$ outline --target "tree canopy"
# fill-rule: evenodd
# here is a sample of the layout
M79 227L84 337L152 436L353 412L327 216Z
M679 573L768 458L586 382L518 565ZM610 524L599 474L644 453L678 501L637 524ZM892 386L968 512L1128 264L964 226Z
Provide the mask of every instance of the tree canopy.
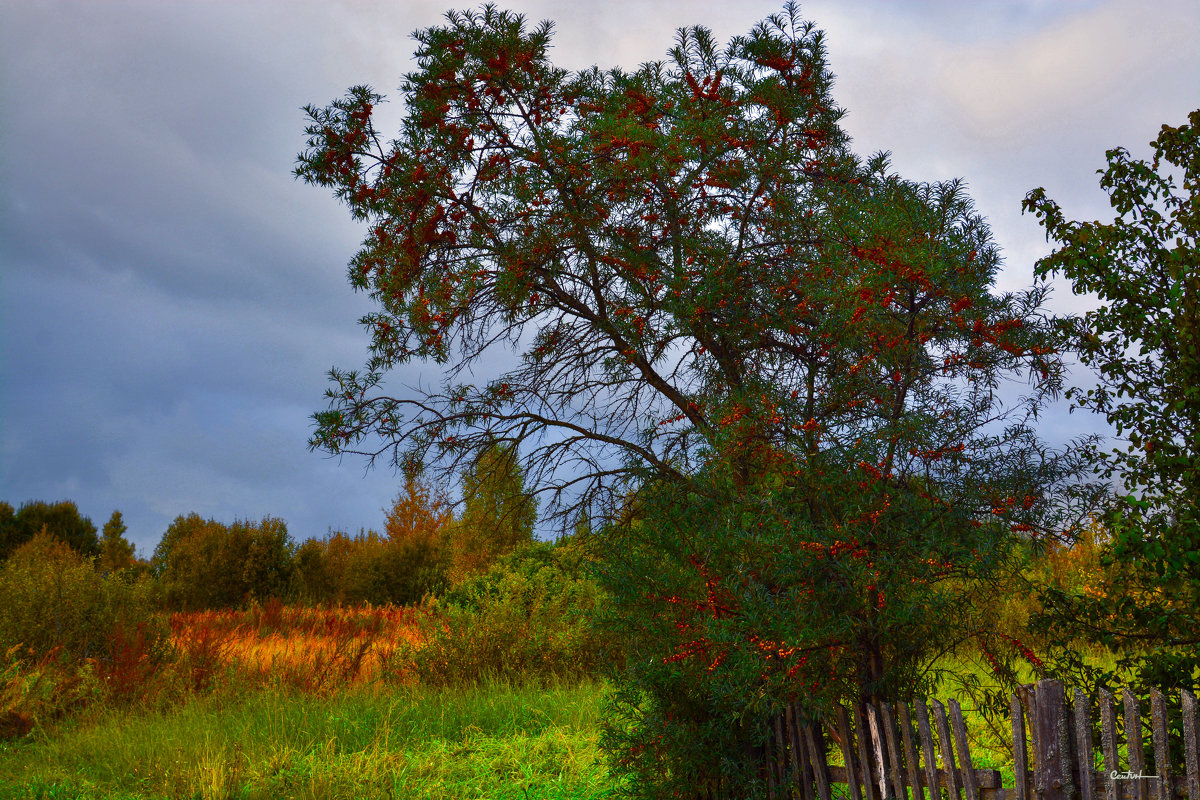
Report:
M283 595L291 580L295 546L289 535L284 520L266 517L260 522L235 520L230 526L192 513L175 519L163 535L152 556L152 570L162 585L167 602L174 607L191 610L237 606L249 600Z
M49 503L42 501L30 501L23 503L13 514L11 506L6 503L0 504L0 559L7 558L11 553L43 531L69 545L77 552L85 556L99 555L101 549L96 527L88 517L82 516L74 502L64 500L56 503Z
M108 521L103 527L100 540L101 550L97 567L104 572L114 572L131 567L135 562L134 554L135 550L134 545L125 538L127 527L123 520L123 516L119 510L114 510Z
M369 292L379 308L361 320L373 338L364 371L333 370L328 409L317 414L314 448L454 467L489 441L512 441L520 450L532 488L551 493L550 511L574 524L581 504L606 512L617 506L646 471L678 480L717 457L728 459L743 482L784 460L829 457L845 468L927 482L968 468L974 486L995 484L985 473L1005 470L1037 446L1020 417L1061 386L1061 362L1045 339L1044 287L1001 296L989 292L1000 255L959 181L918 185L893 175L883 154L861 162L848 149L819 32L791 6L721 51L704 28L682 30L667 59L635 70L565 72L549 63L550 23L528 31L521 16L486 6L479 12L450 13L446 25L416 32L418 68L402 84L407 111L398 137L386 144L371 115L381 96L362 86L325 108L309 107L308 146L300 155L296 175L332 190L370 230L348 273L353 287ZM1033 387L1004 434L997 388L1003 373L1027 375ZM391 387L386 375L403 364L443 363L441 386ZM985 515L997 501L1031 494L1014 486L971 503ZM513 362L507 348L519 354L515 365L483 382L469 382L473 370Z
M1036 266L1039 275L1060 274L1072 281L1076 293L1096 293L1102 305L1078 317L1061 321L1060 329L1065 341L1098 376L1098 386L1070 388L1068 395L1077 406L1102 414L1118 433L1117 447L1103 453L1095 446L1091 456L1122 484L1105 522L1115 536L1107 558L1120 567L1102 596L1085 596L1052 590L1046 595L1061 630L1079 632L1124 654L1126 664L1138 664L1145 685L1195 689L1200 657L1200 395L1200 109L1178 128L1163 124L1149 161L1133 158L1125 148L1110 149L1100 182L1117 216L1110 222L1071 222L1041 188L1028 193L1023 207L1035 213L1058 248Z
M416 33L418 69L404 78L404 126L386 145L372 118L381 96L362 86L325 108L313 108L296 175L333 191L369 229L348 270L353 287L369 292L378 309L362 319L372 339L364 371L332 370L328 409L315 415L314 449L384 458L410 471L430 462L446 473L497 441L521 457L528 486L550 494L549 510L567 528L590 516L615 635L630 643L629 669L618 675L617 715L606 745L643 797L667 796L721 777L755 797L755 766L742 756L766 737L763 715L787 702L894 697L915 691L934 649L987 633L969 602L1008 565L1018 543L1061 530L1088 509L1094 494L1079 447L1050 451L1035 434L1033 418L1062 388L1063 366L1041 282L1022 292L993 292L1000 254L961 181L917 183L894 174L884 153L860 160L841 127L821 35L791 4L721 49L704 28L682 29L666 60L624 70L566 72L547 60L552 29L488 5ZM388 374L408 364L441 365L441 385L396 388ZM1024 394L1004 390L1007 379L1025 381Z

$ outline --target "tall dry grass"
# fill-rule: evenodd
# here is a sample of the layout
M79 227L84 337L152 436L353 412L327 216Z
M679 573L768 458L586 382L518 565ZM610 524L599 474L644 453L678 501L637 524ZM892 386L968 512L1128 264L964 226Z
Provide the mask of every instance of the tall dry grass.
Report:
M177 613L170 616L171 637L182 663L187 665L194 690L203 690L222 671L230 672L256 685L279 685L316 693L383 680L405 681L405 668L396 657L398 649L420 645L421 639L416 610L410 608L359 606L308 607L282 605L277 599L242 610L221 610Z

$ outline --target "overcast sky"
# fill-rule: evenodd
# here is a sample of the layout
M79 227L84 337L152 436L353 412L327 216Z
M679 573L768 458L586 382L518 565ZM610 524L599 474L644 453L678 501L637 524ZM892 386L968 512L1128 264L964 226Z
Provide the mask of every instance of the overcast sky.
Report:
M99 528L115 508L123 511L131 538L147 556L173 518L192 511L224 521L281 516L297 540L339 529L378 528L399 480L385 468L365 475L362 461L307 452L311 413L322 408L328 368L360 366L368 338L355 322L370 306L347 285L345 266L363 234L331 196L290 177L305 122L300 106L326 104L362 82L390 95L383 124L394 131L402 106L394 88L413 66L411 31L439 23L447 2L49 2L0 0L0 500L74 500ZM1025 288L1035 260L1050 251L1034 218L1019 214L1023 194L1042 185L1072 218L1111 218L1096 179L1107 149L1121 144L1142 155L1163 123L1180 124L1200 103L1200 3L1195 0L930 0L926 1L812 0L801 11L825 30L837 101L860 155L890 149L898 172L916 181L963 177L1007 258L999 289ZM678 27L702 23L724 41L781 8L781 2L517 0L506 7L557 23L553 59L564 68L635 66L664 56ZM1100 420L1062 407L1047 423L1045 438L1058 442L1101 426ZM1087 307L1063 286L1051 303L1060 312Z

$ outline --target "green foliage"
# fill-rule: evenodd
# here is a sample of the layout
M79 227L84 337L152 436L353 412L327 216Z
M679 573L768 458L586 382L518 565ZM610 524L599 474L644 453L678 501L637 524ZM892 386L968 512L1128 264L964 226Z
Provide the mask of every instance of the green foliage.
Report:
M66 543L84 556L95 556L100 554L100 545L95 526L89 518L81 516L76 505L70 501L61 501L53 504L40 501L28 501L13 513L10 505L6 503L0 509L0 559L7 558L11 553L43 530Z
M288 588L293 567L292 560L295 547L287 531L286 523L281 519L267 517L257 524L244 521L235 521L229 528L232 537L246 542L245 559L241 565L241 575L249 598L259 600L282 597Z
M641 661L617 674L627 727L608 742L618 768L635 778L631 793L657 797L720 776L745 797L761 792L753 751L764 714L787 700L808 697L816 714L824 698L892 698L917 689L920 670L938 647L980 634L982 623L963 598L996 586L1022 539L1058 530L1088 510L1093 494L1076 447L1057 454L1041 443L1030 422L1062 386L1063 366L1043 304L1046 285L1010 295L992 292L1000 253L960 182L914 183L892 173L886 155L859 160L842 130L820 32L791 4L721 50L704 28L683 29L667 59L637 69L570 73L549 63L550 26L527 30L521 17L495 8L447 15L446 25L416 32L418 68L404 80L406 119L387 149L371 118L379 96L363 86L311 116L296 175L334 191L371 230L349 269L352 286L369 292L380 308L363 319L373 338L364 373L335 371L311 445L336 453L390 454L395 465L435 462L445 471L499 441L511 447L561 520L615 519L623 498L634 497L626 521L602 529L606 587L622 640L636 643ZM442 387L405 400L379 390L387 371L416 361L446 362L455 356ZM462 378L509 344L521 348L518 364L483 386ZM1028 394L1006 407L996 389L1013 377L1028 377Z
M44 730L82 708L103 700L104 692L92 663L71 664L52 658L45 658L36 662L12 657L11 650L0 662L0 743L24 738L27 744L35 731Z
M24 655L38 660L59 647L68 658L79 661L96 654L102 633L93 628L94 617L101 604L101 582L88 561L60 539L47 533L40 533L16 550L0 570L0 595L6 599L0 610L0 649L5 650L21 644Z
M639 493L636 519L597 535L606 556L600 561L602 585L613 600L604 617L604 630L628 644L628 666L613 678L617 687L604 745L645 796L668 796L687 787L723 782L737 797L763 790L758 771L771 717L796 700L818 717L838 704L867 699L924 697L932 687L938 658L953 648L996 638L989 599L1015 558L1014 543L997 523L974 526L965 514L941 508L929 499L894 491L885 513L861 520L859 511L874 507L869 490L837 511L841 518L816 525L810 517L810 487L788 486L738 499L731 486L696 483L693 495L682 498L672 485L658 485ZM849 498L853 487L831 485L828 494Z
M418 602L427 594L441 592L447 585L452 567L452 551L449 538L454 519L449 500L444 493L433 489L420 474L408 474L404 488L397 496L387 514L385 525L388 547L383 559L389 563L384 569L392 584L388 595L395 604L410 604Z
M432 685L469 685L493 679L542 682L556 678L577 679L599 673L621 659L620 648L595 627L594 614L605 600L595 580L588 576L585 554L576 546L532 542L499 559L486 572L469 579L429 606L430 615L422 629L428 639L413 651L414 671L421 683Z
M330 573L330 568L326 555L328 538L324 540L312 538L304 540L297 547L293 561L293 585L288 597L306 604L318 604L326 602L334 602L330 599L336 596L337 588Z
M536 521L537 507L536 500L525 492L523 473L514 448L509 444L493 443L480 452L471 467L463 476L463 513L448 532L452 546L454 575L456 582L484 570L498 558L533 540L533 527Z
M355 536L337 530L322 539L307 539L297 551L296 564L301 598L310 603L346 603L363 594L371 594L369 575L365 579L360 575L365 559L359 554L366 548L378 549L382 548L382 539L376 531L361 531Z
M237 521L228 526L212 520L205 520L194 514L177 517L165 533L155 551L152 560L153 569L163 587L167 601L172 607L187 610L234 607L253 599L284 596L291 585L294 547L283 520L268 517L259 523Z
M1104 521L1113 538L1101 559L1111 574L1101 593L1089 594L1051 585L1042 593L1046 611L1039 623L1060 634L1065 668L1081 666L1069 653L1070 638L1082 636L1119 654L1117 671L1132 671L1141 687L1157 687L1177 699L1179 688L1200 689L1200 450L1200 166L1200 113L1198 109L1179 127L1162 126L1149 162L1132 158L1124 148L1109 150L1100 183L1117 215L1111 223L1069 221L1041 188L1028 193L1023 207L1035 213L1059 249L1038 263L1038 274L1060 274L1071 280L1077 293L1097 293L1101 307L1061 324L1062 337L1099 376L1100 385L1089 389L1074 387L1067 393L1077 406L1103 415L1129 445L1091 454L1102 464L1105 476L1118 475L1128 494L1115 498ZM1090 677L1111 682L1113 672Z
M442 591L447 586L451 555L448 543L448 532L454 520L447 497L432 488L417 471L406 475L405 485L386 512L384 534L363 530L356 536L334 531L324 539L310 539L300 545L295 556L294 596L307 603L359 603L408 605L419 602L425 595Z
M132 567L135 562L133 544L126 539L124 535L127 530L120 511L114 511L110 519L103 527L101 537L101 552L96 566L103 572L114 572Z
M353 536L337 531L322 539L310 539L301 544L296 553L294 595L305 603L396 605L413 605L429 594L440 592L446 588L449 565L447 552L441 539L421 536L386 538L373 530Z
M385 535L392 541L420 539L439 543L445 536L447 527L454 520L449 501L443 493L433 490L420 474L406 475L404 488L399 492L387 514L385 524Z
M425 539L402 539L394 541L382 538L372 532L371 536L360 541L355 552L347 559L340 596L345 603L356 604L360 603L405 605L418 602L427 594L439 591L446 586L447 563L438 542Z
M39 534L12 554L0 571L0 595L6 598L0 609L0 649L10 657L29 662L52 660L63 664L79 664L92 659L101 678L118 682L126 678L128 669L152 668L166 655L167 629L157 616L158 596L149 578L128 579L121 575L99 576L91 563L54 536ZM132 639L138 639L138 652L131 654ZM131 657L143 663L121 663Z

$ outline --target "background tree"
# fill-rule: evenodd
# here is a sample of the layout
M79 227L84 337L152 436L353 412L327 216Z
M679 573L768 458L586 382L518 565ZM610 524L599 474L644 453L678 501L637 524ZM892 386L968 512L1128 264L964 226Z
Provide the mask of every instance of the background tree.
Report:
M440 541L403 538L393 539L374 531L361 531L356 536L337 531L322 539L310 539L301 544L296 553L294 591L304 602L353 604L368 603L379 605L390 603L400 605L418 603L426 594L439 592L446 587L449 554Z
M10 503L4 501L0 501L0 542L6 541L9 530L15 516L15 511Z
M315 605L336 602L337 589L326 560L326 540L311 538L299 543L294 558L293 584L290 594L292 598L303 603Z
M176 518L167 529L153 555L152 562L169 606L176 609L195 610L236 606L245 599L241 579L242 552L233 546L227 526L212 519L206 520L194 513Z
M453 526L454 517L449 500L444 493L431 487L419 473L406 475L404 488L396 497L385 521L385 533L389 542L389 559L397 573L397 581L390 594L391 601L400 604L418 602L425 594L439 591L445 586L450 568L451 548L449 533Z
M258 524L239 520L228 526L213 520L205 520L193 513L173 521L156 548L152 561L154 571L163 586L168 604L187 610L234 607L252 599L283 595L290 587L294 546L282 521L268 517Z
M82 516L72 501L61 501L53 504L40 501L28 501L20 506L14 514L5 520L5 515L0 515L0 558L6 558L12 552L44 529L51 535L63 541L84 556L96 556L100 554L100 545L96 528L89 518Z
M408 109L400 135L386 149L371 117L380 96L361 86L323 110L314 108L296 175L333 190L370 229L349 275L380 307L362 320L373 338L364 372L336 371L312 446L452 469L494 442L509 443L561 522L575 523L579 509L620 524L600 525L605 584L624 639L644 648L620 676L628 725L617 724L607 745L640 793L659 797L724 773L750 796L757 791L754 774L728 774L766 734L763 716L790 700L889 696L916 689L909 680L935 643L977 634L960 586L985 587L1019 538L1053 532L1082 463L1043 447L1029 421L1061 385L1062 368L1042 306L1045 287L1003 296L991 291L1000 255L960 183L914 184L891 173L885 155L859 161L841 130L820 34L790 5L720 51L704 28L682 30L668 60L625 71L567 73L547 61L550 25L527 31L520 17L488 6L416 34L418 67L403 83ZM391 391L385 386L388 370L416 360L453 361L439 389ZM499 349L518 349L518 365L479 386L466 381L473 367L509 363ZM1005 376L1028 376L1029 394L1006 406L997 391Z
M1102 596L1051 589L1045 597L1053 626L1072 635L1083 634L1120 655L1118 667L1133 668L1143 686L1196 691L1200 674L1200 250L1200 110L1189 113L1187 125L1161 127L1150 161L1135 159L1123 148L1110 149L1100 182L1117 214L1111 223L1069 221L1042 188L1028 193L1023 206L1034 213L1059 248L1036 265L1039 275L1060 274L1071 280L1076 293L1096 293L1101 307L1061 323L1062 336L1101 380L1098 386L1067 391L1076 406L1103 414L1124 441L1109 452L1091 448L1106 477L1117 476L1125 488L1112 502L1105 522L1113 537L1104 562L1113 570Z
M97 562L97 568L105 573L111 573L134 566L134 545L127 540L124 535L127 529L120 511L116 509L103 527L101 534L101 549L100 556Z
M372 531L368 536L357 540L355 546L346 563L341 591L344 602L356 604L364 603L405 605L419 602L426 594L438 592L445 588L448 565L445 556L445 551L428 542L413 540L392 541Z
M484 570L500 557L533 540L533 529L537 515L536 500L525 491L523 473L514 446L494 442L481 451L473 464L463 475L463 511L450 532L455 581Z
M245 541L245 559L241 567L241 572L245 594L250 598L261 600L271 597L282 597L289 587L294 566L293 561L295 548L287 529L286 522L277 518L267 517L259 522L237 521L229 528L231 537Z
M393 542L416 540L440 543L446 528L453 520L453 514L449 500L443 492L436 491L419 475L406 475L404 487L393 501L391 508L386 510L385 535Z
M359 540L366 537L365 533L358 537L352 537L345 533L332 531L325 537L320 539L314 538L306 540L297 548L295 559L295 580L299 596L307 602L332 604L346 602L346 583L348 564L351 557L359 548Z

